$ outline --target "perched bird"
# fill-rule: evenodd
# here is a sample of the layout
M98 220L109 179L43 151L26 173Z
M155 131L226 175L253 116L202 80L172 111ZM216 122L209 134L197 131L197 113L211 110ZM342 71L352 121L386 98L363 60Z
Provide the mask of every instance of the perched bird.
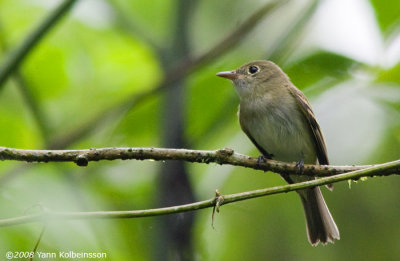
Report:
M329 165L326 147L322 133L307 98L300 90L296 88L285 73L277 65L270 61L260 60L247 63L235 70L217 73L217 75L231 80L240 98L240 104L238 114L241 128L265 158L288 162L297 162L301 168L304 163L315 164ZM319 187L297 191L301 199L305 213L308 239L312 245L316 245L320 242L324 244L340 238L338 229L324 200ZM314 179L304 175L284 175L283 178L289 183L294 183Z

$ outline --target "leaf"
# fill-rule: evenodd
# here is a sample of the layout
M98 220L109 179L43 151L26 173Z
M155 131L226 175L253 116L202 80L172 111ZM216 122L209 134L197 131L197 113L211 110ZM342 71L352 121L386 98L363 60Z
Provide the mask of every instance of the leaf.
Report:
M89 118L94 114L134 93L153 86L158 82L162 75L159 69L157 61L148 47L133 39L128 36L106 28L93 28L73 20L65 23L63 30L54 32L43 44L32 53L26 62L23 69L24 76L29 80L29 84L33 86L33 92L48 113L54 129L60 128L64 131L77 125L85 119ZM93 44L93 41L101 40L101 44Z
M214 68L210 67L199 71L193 74L188 82L186 102L187 101L186 117L187 121L187 133L189 140L196 141L202 140L211 133L224 127L229 125L229 122L236 122L236 114L239 101L232 84L228 81L219 78L215 76L215 73L223 69L218 68Z
M400 22L400 6L398 0L388 0L384 1L376 0L370 0L371 4L374 9L376 18L380 27L380 28L384 35L388 35L394 28L395 25L399 22Z
M399 63L387 70L381 71L376 79L377 82L383 82L400 84L400 63Z
M294 84L301 89L318 83L323 80L328 80L327 82L335 83L339 80L349 77L349 69L353 66L360 63L347 57L330 52L322 51L318 51L308 56L299 60L283 69L289 76Z

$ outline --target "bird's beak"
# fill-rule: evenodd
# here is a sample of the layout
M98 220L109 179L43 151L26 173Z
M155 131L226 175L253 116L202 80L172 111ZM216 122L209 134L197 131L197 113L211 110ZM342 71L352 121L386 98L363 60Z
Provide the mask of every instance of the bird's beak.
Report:
M237 79L238 77L238 73L237 75L236 71L223 71L225 72L220 72L216 74L217 76L225 78L232 80Z

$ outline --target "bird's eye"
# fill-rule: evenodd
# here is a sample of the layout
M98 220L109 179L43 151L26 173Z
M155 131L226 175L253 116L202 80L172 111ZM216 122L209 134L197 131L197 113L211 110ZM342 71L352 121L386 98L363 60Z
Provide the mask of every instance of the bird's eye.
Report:
M259 71L259 68L256 66L250 66L248 70L250 74L254 74Z

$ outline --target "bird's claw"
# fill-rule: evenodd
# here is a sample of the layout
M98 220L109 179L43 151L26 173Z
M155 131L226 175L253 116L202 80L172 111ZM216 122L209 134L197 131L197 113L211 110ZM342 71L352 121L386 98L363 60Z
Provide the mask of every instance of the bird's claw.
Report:
M263 154L265 155L261 155L258 157L257 164L259 166L263 163L265 163L267 159L273 159L271 158L275 155L271 154L265 154L267 155Z
M296 167L298 168L298 172L301 174L303 173L304 167L304 159L299 160L301 161L296 162Z
M265 163L266 158L262 155L260 155L257 160L257 165L259 166L263 163Z

